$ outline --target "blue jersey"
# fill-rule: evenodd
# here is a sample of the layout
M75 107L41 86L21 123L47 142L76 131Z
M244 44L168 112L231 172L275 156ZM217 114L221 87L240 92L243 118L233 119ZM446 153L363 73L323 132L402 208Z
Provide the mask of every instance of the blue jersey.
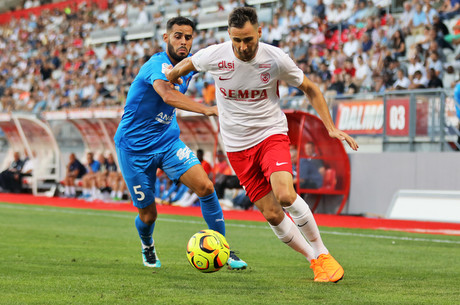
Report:
M179 139L180 132L176 117L176 108L165 103L159 94L154 90L153 85L154 81L158 79L168 81L163 72L164 67L172 64L165 51L154 55L142 66L138 74L134 80L128 92L127 99L122 118L114 138L116 146L124 151L145 154L152 154L167 151L172 144ZM197 72L192 72L182 78L183 84L174 86L177 90L184 94L188 87L191 77Z

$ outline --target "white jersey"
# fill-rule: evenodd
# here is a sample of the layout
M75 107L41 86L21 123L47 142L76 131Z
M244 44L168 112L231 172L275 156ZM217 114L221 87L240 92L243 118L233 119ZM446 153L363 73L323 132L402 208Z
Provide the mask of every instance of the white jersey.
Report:
M220 129L226 151L231 152L244 150L253 147L268 137L275 134L287 134L288 129L286 118L279 104L278 82L283 79L291 86L299 87L303 81L304 74L295 64L291 58L280 49L264 43L260 43L255 58L248 62L241 61L234 54L231 41L213 45L199 51L191 57L193 64L198 71L208 71L215 81L217 106L219 111L219 119Z

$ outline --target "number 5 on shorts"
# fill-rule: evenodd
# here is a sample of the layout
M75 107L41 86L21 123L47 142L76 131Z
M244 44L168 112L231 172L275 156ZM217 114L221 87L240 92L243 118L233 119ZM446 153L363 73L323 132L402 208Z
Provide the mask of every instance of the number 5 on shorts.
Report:
M140 191L139 188L141 188L141 185L135 185L137 186L133 186L134 193L140 196L136 199L139 201L141 201L145 199L145 195L144 192Z

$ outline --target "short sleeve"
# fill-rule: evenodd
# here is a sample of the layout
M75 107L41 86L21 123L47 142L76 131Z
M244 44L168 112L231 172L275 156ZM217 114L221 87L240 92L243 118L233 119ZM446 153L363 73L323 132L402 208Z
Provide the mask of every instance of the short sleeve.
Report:
M304 78L304 74L303 72L294 62L287 54L283 53L280 57L279 65L280 73L280 79L286 81L290 86L299 87L302 83Z
M205 71L209 71L211 68L211 64L213 56L216 52L215 52L217 48L219 45L212 45L208 47L200 50L191 57L192 58L192 62L197 71L201 72Z
M155 80L162 79L160 80L168 81L164 73L165 70L168 65L168 63L163 63L154 61L147 67L146 72L145 79L149 84L153 84Z

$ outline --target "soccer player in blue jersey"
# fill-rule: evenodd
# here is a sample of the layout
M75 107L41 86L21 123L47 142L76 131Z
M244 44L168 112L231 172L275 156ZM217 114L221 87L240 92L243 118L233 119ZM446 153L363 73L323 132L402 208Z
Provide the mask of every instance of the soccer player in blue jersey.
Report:
M172 181L183 183L198 195L203 216L209 228L218 231L225 236L225 225L221 208L212 183L195 155L179 138L180 132L176 118L176 108L203 114L208 116L217 115L217 108L197 103L185 95L189 82L195 71L182 78L183 84L173 86L164 75L164 69L170 65L175 65L189 55L193 40L194 22L181 16L169 19L163 39L167 46L167 50L153 55L140 69L129 90L123 116L114 137L120 168L134 203L140 214L136 217L135 224L142 242L143 265L150 267L160 267L161 263L155 251L153 234L157 213L154 194L157 168L161 168ZM231 269L244 269L248 265L232 252L227 263Z

